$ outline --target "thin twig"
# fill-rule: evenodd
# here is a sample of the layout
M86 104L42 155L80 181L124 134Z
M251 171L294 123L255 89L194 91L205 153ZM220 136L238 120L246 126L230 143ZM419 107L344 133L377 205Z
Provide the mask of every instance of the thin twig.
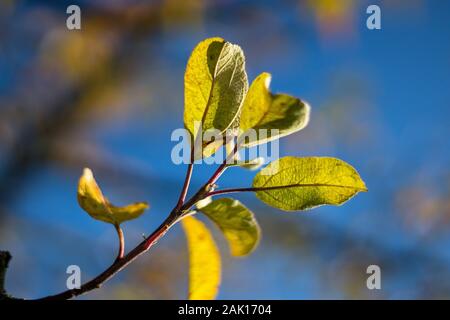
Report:
M237 145L237 143L235 143L232 153L231 151L229 155L228 154L225 160L218 168L206 184L208 186L212 186L220 177L228 167L228 163L236 154L238 150Z
M161 238L166 234L169 229L187 215L191 214L190 210L193 205L211 194L211 185L215 183L222 173L226 168L228 157L227 158L208 181L188 200L184 202L189 187L192 171L193 161L189 164L184 185L180 196L181 204L176 206L158 228L149 236L132 250L128 254L124 255L124 243L122 230L117 225L116 228L119 238L119 254L117 259L109 267L96 277L83 285L80 288L67 290L57 294L41 298L36 300L56 300L69 299L91 291L100 287L108 280L123 269L138 257L150 249ZM228 156L233 156L236 151L236 149ZM193 152L191 152L191 159L193 159Z
M176 208L178 208L179 209L183 204L186 198L190 183L192 175L193 169L193 162L191 158L191 162L188 165L187 171L184 183Z
M53 295L42 298L37 300L61 300L70 299L101 287L102 284L111 278L139 256L149 250L152 246L156 244L159 239L164 236L169 229L178 222L179 222L185 213L189 213L189 209L197 202L203 199L207 193L202 187L200 190L183 205L179 209L175 208L158 228L148 237L122 258L117 260L109 267L99 275L90 281L84 284L78 289L72 289Z
M191 180L193 169L195 155L194 153L195 147L193 143L190 150L190 162L189 162L187 170L185 179L177 204L175 208L179 210L184 203L184 202L186 198Z
M123 232L119 224L114 224L115 229L117 233L119 241L119 249L117 257L115 261L122 259L124 255L125 249L125 244Z
M151 248L173 225L177 219L176 215L171 214L167 218L154 232L131 251L121 259L117 260L108 268L99 275L90 281L84 284L79 289L71 289L58 294L45 297L37 300L63 300L75 297L101 287L101 285L120 271L139 256Z

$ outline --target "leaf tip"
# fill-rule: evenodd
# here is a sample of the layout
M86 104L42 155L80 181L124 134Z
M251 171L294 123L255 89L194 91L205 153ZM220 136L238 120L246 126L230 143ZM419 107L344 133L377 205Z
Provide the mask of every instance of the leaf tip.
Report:
M144 210L146 210L150 208L150 206L148 202L138 202L140 203L136 203Z
M271 74L267 72L264 72L260 74L260 77L264 78L264 84L267 90L269 90L272 78L272 75Z
M361 179L363 185L361 189L361 192L368 192L369 190L366 185L364 181Z

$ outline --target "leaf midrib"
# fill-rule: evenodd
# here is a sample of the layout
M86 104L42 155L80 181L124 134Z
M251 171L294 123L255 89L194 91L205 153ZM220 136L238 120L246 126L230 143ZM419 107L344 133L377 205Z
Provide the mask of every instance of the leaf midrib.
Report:
M334 184L320 183L315 183L317 184L311 183L313 184L294 184L277 186L265 187L256 187L252 188L254 192L263 191L267 191L271 190L284 189L298 187L325 187L338 188L353 189L362 192L368 192L367 188L353 186L343 185Z

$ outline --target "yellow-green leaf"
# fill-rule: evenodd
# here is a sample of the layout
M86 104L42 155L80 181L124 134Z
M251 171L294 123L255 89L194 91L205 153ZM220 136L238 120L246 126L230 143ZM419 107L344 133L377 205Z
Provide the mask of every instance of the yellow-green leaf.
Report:
M252 212L237 200L226 198L222 198L213 201L207 205L198 209L211 219L222 231L229 244L231 253L234 256L243 256L248 254L257 246L260 236L260 230Z
M296 132L302 129L307 125L309 118L310 108L308 104L294 97L284 94L272 94L269 90L271 75L268 73L262 73L253 81L249 89L243 105L240 117L240 126L241 132L245 133L248 129L252 129L256 130L256 140L250 141L242 141L241 145L248 147L267 142ZM270 131L277 128L278 133ZM259 129L265 129L266 135Z
M216 38L207 39L199 43L193 51L188 62L185 74L185 101L184 122L185 126L190 132L195 140L197 128L195 128L195 123L201 123L203 132L211 129L215 129L222 133L236 123L243 101L248 89L248 82L245 70L245 57L240 47L225 41L221 38Z
M113 205L105 198L94 177L92 172L89 168L85 168L82 175L79 180L78 191L78 201L80 206L93 218L99 220L109 223L118 225L125 221L137 218L149 207L147 203L143 202L135 203L126 206L118 207Z
M272 162L255 176L253 183L258 198L267 204L280 209L289 211L294 210L303 210L322 205L340 205L352 197L359 192L366 192L367 188L357 172L353 167L339 159L324 157L311 157L307 158L285 157Z
M246 97L244 103L241 114L240 123L240 128L244 131L251 128L255 127L269 110L272 100L271 93L269 92L269 88L271 80L271 75L265 72L258 75L255 79L251 84Z
M207 300L214 299L217 295L221 279L221 261L218 249L211 234L205 225L200 221L192 216L186 216L181 222L187 238L189 257L189 299L194 300Z

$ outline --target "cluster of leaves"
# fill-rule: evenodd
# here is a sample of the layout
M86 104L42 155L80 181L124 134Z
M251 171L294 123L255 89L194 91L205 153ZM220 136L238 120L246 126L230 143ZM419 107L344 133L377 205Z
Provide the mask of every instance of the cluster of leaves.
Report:
M245 67L245 58L241 48L220 38L209 38L198 44L189 58L185 75L185 100L184 123L191 136L192 145L200 141L203 148L201 153L192 155L192 160L210 156L225 144L225 140L204 141L201 133L213 129L218 130L224 135L232 134L238 140L247 130L276 129L276 134L260 136L253 140L238 144L238 148L247 148L274 140L301 130L308 124L310 107L300 99L284 94L272 94L269 89L271 77L268 73L259 74L249 87ZM285 157L272 162L256 174L251 188L229 189L229 192L252 191L263 202L273 207L287 211L304 210L323 205L340 205L359 192L367 190L357 171L350 165L338 159L326 157ZM190 299L212 299L217 295L221 272L220 255L212 236L204 223L194 217L194 213L202 213L218 226L229 244L231 255L244 257L254 250L260 239L260 229L252 212L239 201L231 198L211 199L223 193L214 190L213 182L192 204L195 208L184 208L177 221L181 221L187 237L190 260ZM102 194L89 169L85 169L79 184L78 199L82 208L95 218L118 226L124 221L138 217L149 206L145 203L137 203L122 207L113 206ZM261 163L259 158L245 163L236 159L236 164L222 167L239 166L250 169L257 169ZM227 149L228 156L236 156L237 149ZM201 123L201 131L194 123Z

